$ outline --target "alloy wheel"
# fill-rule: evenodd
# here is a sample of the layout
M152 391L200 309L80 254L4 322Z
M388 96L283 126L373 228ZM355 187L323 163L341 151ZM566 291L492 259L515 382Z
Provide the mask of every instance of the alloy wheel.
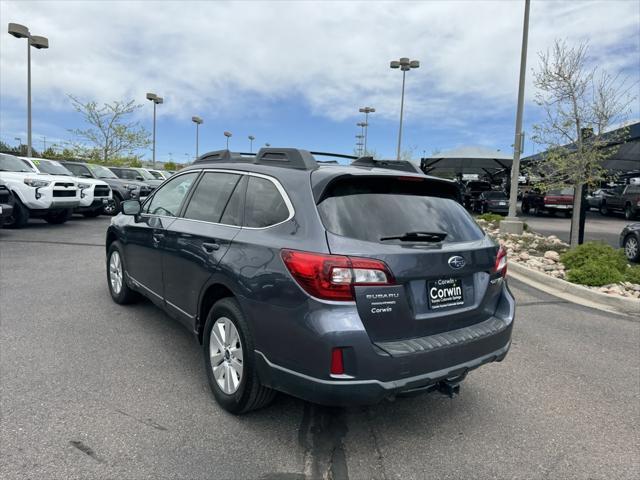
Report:
M628 259L636 258L638 254L638 247L639 249L638 241L635 237L631 236L625 241L624 249L625 247L625 253Z
M242 380L243 372L243 352L241 340L235 325L229 318L225 317L218 318L212 328L209 345L209 353L211 361L211 367L216 381L221 390L228 395L235 393L238 389Z
M111 255L109 263L109 278L111 285L112 290L115 295L119 295L122 288L123 278L122 262L118 251L114 250Z

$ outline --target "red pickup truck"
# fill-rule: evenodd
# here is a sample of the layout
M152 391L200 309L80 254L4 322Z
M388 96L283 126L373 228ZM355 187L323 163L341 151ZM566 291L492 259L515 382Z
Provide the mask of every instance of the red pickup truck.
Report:
M566 217L570 217L573 211L574 191L574 187L567 187L559 189L553 189L543 194L539 189L535 188L525 193L523 196L521 209L523 214L530 214L537 215L543 213L555 214L557 212L562 212Z

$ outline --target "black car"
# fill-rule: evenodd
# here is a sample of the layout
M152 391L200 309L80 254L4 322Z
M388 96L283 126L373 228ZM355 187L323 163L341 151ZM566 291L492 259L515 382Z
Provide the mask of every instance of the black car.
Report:
M463 194L463 198L464 206L468 209L472 209L475 201L477 200L481 193L492 190L492 186L489 182L472 180L467 182L465 186Z
M626 226L622 231L620 235L620 246L624 249L627 259L632 262L640 263L640 223L634 223Z
M15 202L14 196L7 186L0 180L0 229L4 224L6 220L11 220L13 214L13 210Z
M453 182L404 171L373 161L367 166L320 165L307 150L266 148L251 157L224 151L207 154L166 181L142 205L137 201L123 201L123 213L113 219L106 236L107 283L114 302L126 305L142 294L184 325L201 341L210 388L220 405L236 414L264 406L279 391L325 405L369 404L400 395L437 390L453 396L468 372L484 364L504 359L509 349L516 303L505 282L507 255L483 232L457 200L457 187Z
M120 206L123 201L132 199L143 200L152 193L153 188L145 183L133 180L123 180L119 178L109 169L100 165L81 162L60 162L77 177L93 178L102 180L106 182L112 190L113 200L104 206L104 213L108 215L116 215L120 210Z
M486 191L481 193L475 201L473 201L473 210L480 213L488 213L486 212L501 214L505 215L508 214L509 206L509 198L503 191Z

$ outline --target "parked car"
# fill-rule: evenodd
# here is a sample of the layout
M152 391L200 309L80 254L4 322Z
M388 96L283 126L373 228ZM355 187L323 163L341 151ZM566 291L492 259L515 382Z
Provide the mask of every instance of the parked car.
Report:
M39 217L52 224L61 224L67 221L71 216L73 211L80 203L80 193L76 182L69 177L54 175L46 175L35 173L19 158L8 154L0 154L0 178L14 195L15 201L12 217L7 221L6 225L14 228L20 228L26 225L30 217Z
M15 204L14 196L9 189L1 179L0 182L0 229L7 222L12 222L14 204Z
M529 214L538 215L544 213L554 214L561 211L565 217L571 217L573 211L574 191L573 187L566 187L559 189L552 189L545 193L538 188L534 188L526 192L523 196L521 208L523 214Z
M473 210L480 213L488 213L486 212L508 215L509 205L509 198L503 191L486 191L481 193L473 203Z
M464 206L468 209L472 209L474 203L482 192L489 191L493 188L490 183L485 181L468 181L465 185L463 194L463 198Z
M486 363L503 360L510 346L515 303L505 281L507 254L481 230L467 211L457 202L457 186L451 181L396 170L319 163L305 150L265 148L252 158L224 151L205 154L198 161L171 177L141 205L138 201L123 202L123 213L114 218L106 233L107 284L115 303L130 303L141 293L192 331L202 343L209 384L218 403L229 412L240 413L261 407L272 399L276 390L325 405L369 404L399 395L437 390L453 396L468 372Z
M640 261L640 223L634 223L626 226L622 231L620 235L620 246L624 249L626 257L629 261L639 263Z
M169 179L170 174L167 172L163 170L149 169L144 169L146 170L157 180L165 181L168 177Z
M125 167L108 167L115 175L122 179L129 180L137 181L145 183L153 188L155 188L161 184L165 180L159 180L155 178L152 174L145 169L141 168Z
M152 189L146 183L128 180L123 180L119 178L109 169L100 165L80 162L61 162L63 166L69 170L78 177L89 179L98 179L103 181L108 184L112 191L112 199L103 206L103 212L108 215L116 215L120 210L121 201L133 199L143 200L151 193Z
M603 203L603 201L606 197L610 195L610 190L602 188L601 189L597 189L587 196L586 198L589 210L594 209L600 211Z
M630 185L617 186L610 191L608 195L604 198L601 204L600 213L606 215L612 212L623 212L626 219L630 220L640 215L640 185Z
M88 217L96 217L103 213L103 209L112 199L112 194L111 189L107 183L101 180L90 178L77 177L69 170L58 161L36 158L20 157L32 170L38 173L64 176L72 178L76 181L80 190L80 202L78 207L73 211Z

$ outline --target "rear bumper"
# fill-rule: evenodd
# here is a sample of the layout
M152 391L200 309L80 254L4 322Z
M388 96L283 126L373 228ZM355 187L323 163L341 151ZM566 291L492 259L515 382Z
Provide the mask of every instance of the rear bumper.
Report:
M314 403L332 406L367 405L378 403L386 398L392 398L399 395L433 391L441 381L462 378L470 371L485 364L496 361L502 361L507 354L510 347L510 340L506 345L490 353L456 365L414 376L390 381L368 380L327 380L311 377L285 368L272 363L261 352L256 351L256 362L259 376L263 384L275 389Z

